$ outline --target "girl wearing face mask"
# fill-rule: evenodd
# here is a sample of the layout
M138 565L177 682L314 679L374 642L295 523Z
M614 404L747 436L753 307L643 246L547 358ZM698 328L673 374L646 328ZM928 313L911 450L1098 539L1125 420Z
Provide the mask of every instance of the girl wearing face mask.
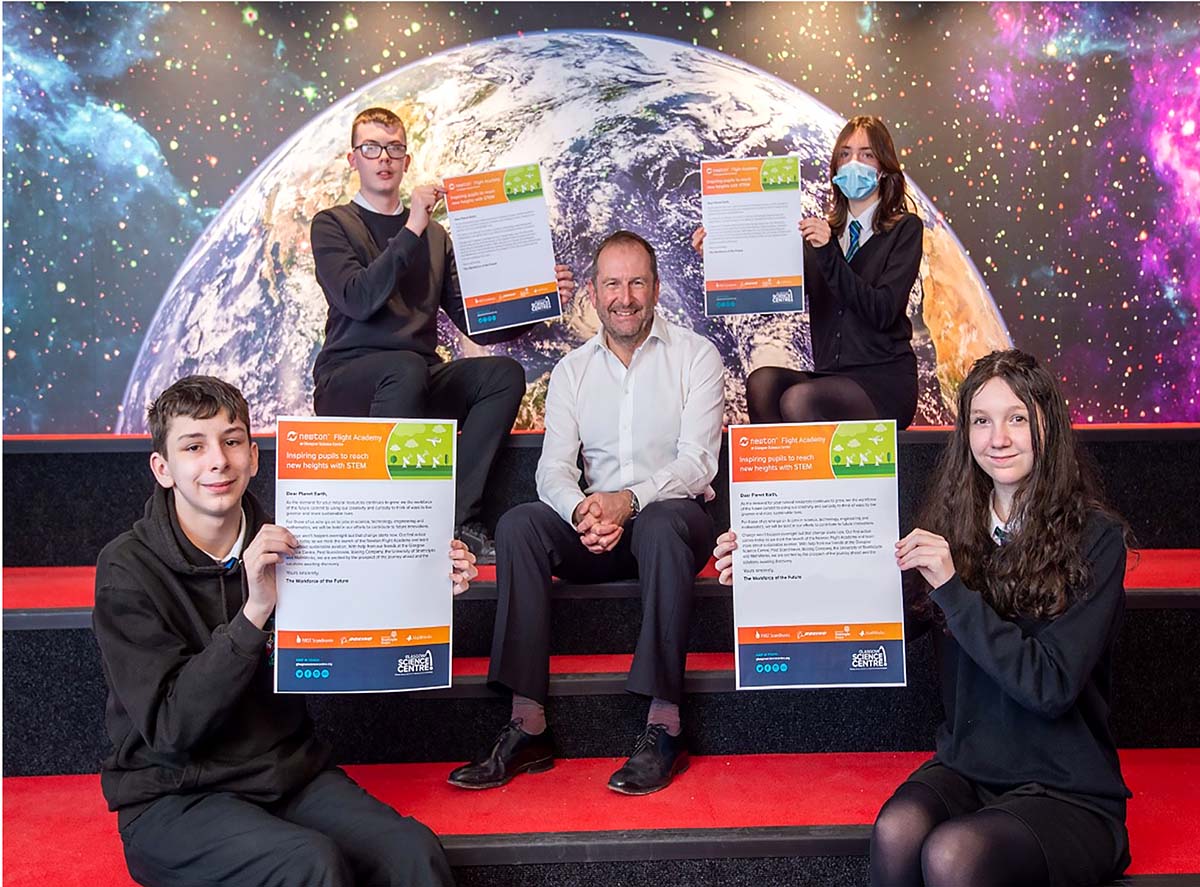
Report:
M828 218L812 217L798 223L804 242L805 291L809 304L814 371L806 372L780 367L760 367L747 378L747 402L751 423L766 423L891 418L903 429L912 422L917 402L917 362L911 346L912 326L907 313L909 295L918 273L922 255L923 225L919 217L906 210L906 184L891 136L880 117L853 117L838 135L829 165L834 201ZM693 236L693 247L702 252L705 229L699 228Z
M1125 786L1109 721L1114 649L1122 622L1128 533L1123 522L1108 509L1077 453L1066 405L1051 375L1028 355L1016 350L993 353L977 361L960 388L956 424L934 476L917 528L895 544L896 565L904 571L910 643L922 627L935 630L946 720L937 730L935 755L899 786L877 815L870 847L871 884L877 887L1033 887L1099 884L1118 876L1129 863ZM721 583L731 584L737 537L732 530L718 538L715 553Z

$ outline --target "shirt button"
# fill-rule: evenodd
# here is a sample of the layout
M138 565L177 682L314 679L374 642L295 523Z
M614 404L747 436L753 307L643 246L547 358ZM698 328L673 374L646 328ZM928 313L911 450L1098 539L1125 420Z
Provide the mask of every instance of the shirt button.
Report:
M838 315L839 317L844 315L844 309L839 309L838 311Z

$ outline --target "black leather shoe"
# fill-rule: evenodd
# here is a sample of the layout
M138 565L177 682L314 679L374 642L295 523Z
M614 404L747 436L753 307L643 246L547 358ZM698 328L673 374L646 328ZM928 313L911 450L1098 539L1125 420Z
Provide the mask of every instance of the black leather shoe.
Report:
M484 525L478 522L467 522L456 528L455 537L464 542L475 556L477 565L492 565L496 563L496 551L494 541Z
M639 738L633 753L624 766L615 772L609 780L608 787L614 791L630 795L643 795L658 791L668 786L675 775L686 770L690 764L684 735L671 736L663 724L649 724Z
M516 718L503 728L486 758L457 768L447 777L450 784L467 789L485 789L499 787L509 782L517 775L524 772L537 773L551 769L554 765L554 742L549 727L541 734L534 735L526 733L521 729L521 718Z

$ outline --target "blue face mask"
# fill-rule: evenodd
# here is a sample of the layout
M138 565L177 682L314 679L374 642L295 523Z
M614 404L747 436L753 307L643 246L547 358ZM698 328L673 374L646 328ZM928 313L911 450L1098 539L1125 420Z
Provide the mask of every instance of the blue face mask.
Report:
M849 200L861 200L873 192L878 184L878 175L875 169L854 159L843 164L832 180Z

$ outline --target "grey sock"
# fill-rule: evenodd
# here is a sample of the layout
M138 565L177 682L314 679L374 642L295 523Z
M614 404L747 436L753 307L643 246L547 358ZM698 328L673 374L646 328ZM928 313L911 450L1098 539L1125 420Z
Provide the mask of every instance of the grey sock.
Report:
M660 724L666 727L669 734L673 736L679 736L681 729L679 705L656 697L652 699L647 718L647 724Z
M533 736L543 733L546 728L545 710L543 705L532 699L514 693L512 699L512 712L511 716L513 720L520 719L522 731Z

